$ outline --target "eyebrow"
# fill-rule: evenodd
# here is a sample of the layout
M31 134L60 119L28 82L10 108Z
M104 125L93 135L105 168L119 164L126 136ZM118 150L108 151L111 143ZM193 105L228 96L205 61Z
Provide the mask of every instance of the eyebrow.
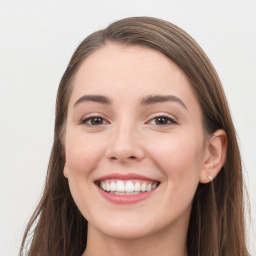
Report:
M140 104L143 105L148 105L166 102L175 102L179 104L187 110L187 108L184 102L179 98L173 95L150 95L146 97L144 97L140 100ZM101 95L84 95L76 101L74 105L74 107L83 102L96 102L102 104L109 105L113 102L112 101L109 97Z
M112 101L111 100L111 99L105 96L99 95L84 95L76 101L74 105L74 107L83 102L97 102L103 104L110 105Z
M187 110L187 108L184 102L179 98L173 95L149 95L149 96L142 98L140 102L142 106L143 105L147 105L159 103L168 102L175 102L179 104Z

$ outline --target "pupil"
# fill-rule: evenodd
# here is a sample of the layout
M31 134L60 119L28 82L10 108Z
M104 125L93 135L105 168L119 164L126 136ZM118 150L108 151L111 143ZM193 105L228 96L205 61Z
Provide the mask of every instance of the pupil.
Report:
M92 124L98 125L102 124L102 118L97 117L92 119Z
M167 121L165 117L158 117L157 119L157 123L160 124L167 124Z

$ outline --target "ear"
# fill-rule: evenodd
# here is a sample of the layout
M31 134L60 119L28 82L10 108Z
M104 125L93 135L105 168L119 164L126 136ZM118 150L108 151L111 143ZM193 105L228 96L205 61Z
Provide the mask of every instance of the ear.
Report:
M68 169L66 165L66 163L63 170L64 177L65 176L68 180L69 173Z
M221 129L220 129L213 133L207 142L206 150L203 165L203 167L200 174L200 183L207 183L212 181L217 175L223 166L225 162L226 158L227 144L227 136L225 131Z

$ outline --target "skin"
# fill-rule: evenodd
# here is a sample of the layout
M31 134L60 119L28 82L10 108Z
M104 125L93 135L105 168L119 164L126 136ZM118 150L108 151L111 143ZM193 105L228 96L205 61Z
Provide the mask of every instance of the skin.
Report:
M87 248L84 255L90 256L105 255L119 256L124 255L160 255L186 256L186 238L193 197L199 182L207 183L211 181L207 176L215 177L225 161L225 153L226 137L224 131L220 130L210 137L203 131L201 110L188 79L182 71L169 59L157 51L139 46L126 46L115 44L108 44L92 54L82 63L73 81L73 89L69 103L67 121L64 139L66 159L64 174L68 181L73 198L84 217L88 220L88 235ZM100 194L94 182L99 177L111 173L135 173L143 175L160 182L159 188L147 199L133 204L124 205L114 204L105 200ZM140 104L141 99L151 95L172 95L180 99L185 104L175 101L170 101L144 105ZM85 101L75 104L83 95L100 95L109 97L112 104L104 104L97 102ZM85 119L96 115L101 118L99 124L91 123L92 119ZM169 116L163 119L165 124L157 122L156 116Z

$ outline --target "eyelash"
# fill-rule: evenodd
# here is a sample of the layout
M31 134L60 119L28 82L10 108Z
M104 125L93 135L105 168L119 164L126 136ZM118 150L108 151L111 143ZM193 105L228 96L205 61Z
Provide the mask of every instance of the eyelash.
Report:
M177 123L173 118L168 115L166 115L162 114L162 115L157 116L149 120L150 121L155 120L159 118L165 118L165 120L169 123L160 125L155 124L158 126L166 126L174 124L178 124Z
M103 117L95 115L96 116L90 116L85 118L80 121L80 124L83 124L89 126L96 126L104 124L105 123L97 124L98 125L89 124L86 122L91 121L91 123L94 118L94 120L98 118L99 119L103 120L103 122L105 121L106 123L106 121Z
M80 122L81 125L94 126L99 126L108 123L104 118L98 115L94 115L96 116L90 116L83 119ZM166 126L170 125L177 124L177 123L173 118L168 115L161 114L163 115L156 116L148 121L149 122L153 121L151 120L156 120L158 118L164 118L167 123L157 125L155 122L155 125L160 126ZM99 119L103 121L103 123L93 125L92 123L93 119ZM89 121L90 121L90 124L86 123Z

